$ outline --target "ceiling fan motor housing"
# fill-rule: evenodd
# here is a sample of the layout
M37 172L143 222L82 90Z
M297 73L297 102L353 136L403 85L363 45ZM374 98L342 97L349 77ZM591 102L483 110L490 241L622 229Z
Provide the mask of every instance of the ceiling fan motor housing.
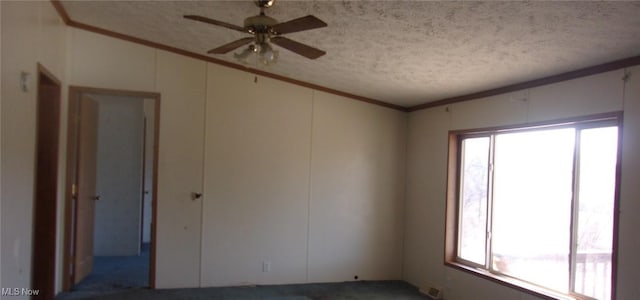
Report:
M246 18L244 22L244 26L250 33L255 34L266 33L270 33L269 30L273 25L278 24L277 20L268 16L260 14L262 15L251 16L253 17Z

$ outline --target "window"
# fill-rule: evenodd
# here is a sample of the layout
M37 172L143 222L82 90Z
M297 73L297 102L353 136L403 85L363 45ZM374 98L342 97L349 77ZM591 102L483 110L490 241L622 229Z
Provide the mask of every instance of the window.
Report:
M619 121L620 115L599 116L578 121L567 121L530 127L458 132L451 133L450 148L446 262L450 265L548 296L566 296L582 299L612 299L616 213Z

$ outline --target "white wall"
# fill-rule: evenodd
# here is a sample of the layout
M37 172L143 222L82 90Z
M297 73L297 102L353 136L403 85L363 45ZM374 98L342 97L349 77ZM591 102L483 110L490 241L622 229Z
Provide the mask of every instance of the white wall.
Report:
M640 276L640 259L636 253L640 253L640 237L637 232L640 227L640 219L636 216L640 209L640 186L638 186L638 178L640 178L640 138L640 65L627 70L630 77L625 87L624 109L622 169L621 190L621 206L619 232L619 245L617 295L617 299L632 299L640 295L640 287L637 280Z
M262 77L254 83L255 75L209 64L208 83L205 171L205 198L203 214L202 286L211 286L339 281L353 280L354 276L367 280L401 278L402 212L405 114ZM263 272L263 262L270 264L271 271Z
M255 75L75 29L71 29L70 82L75 85L160 92L162 96L159 143L157 286L162 288L208 286L255 283L260 284L352 280L355 275L364 280L401 278L404 154L406 117L404 113L261 77L254 83ZM271 263L271 272L262 272L263 260ZM191 200L192 192L205 193L202 199Z
M638 177L639 163L637 135L640 130L640 69L634 67L631 79L625 87L623 79L624 69L497 96L427 109L410 113L409 118L407 165L407 185L404 262L404 279L420 287L428 283L445 288L445 299L536 299L534 297L475 276L444 266L444 245L448 133L449 130L518 124L624 110L623 145L623 163L620 228L620 242L618 268L618 299L633 299L639 292L636 281L640 276L639 260L632 253L640 253L640 244L634 229L640 227L640 221L632 216L638 209L639 187L635 183Z
M2 179L2 150L3 140L0 136L0 265L2 261L2 254L3 250L2 243L3 237L1 228L2 222ZM2 98L4 95L0 92L0 133L2 133ZM2 83L2 87L0 87L1 92L5 84L2 80L2 76L4 76L4 70L3 68L0 74L0 82ZM2 54L2 38L0 38L0 64L4 57ZM0 5L0 29L2 26L2 5ZM2 286L2 270L0 267L0 286Z
M203 211L202 286L216 286L273 283L306 282L306 258L309 185L309 169L312 90L261 77L255 84L253 75L209 64L207 111L205 174L205 202ZM262 272L263 261L271 262L271 272Z
M201 254L202 199L192 200L191 193L202 193L203 189L204 122L205 114L206 82L206 63L204 62L162 51L157 51L157 72L156 76L158 91L162 94L159 133L159 149L157 205L157 246L156 283L159 288L184 287L196 287L200 285Z
M445 287L446 299L534 299L528 295L443 266L443 253L447 139L447 130L520 123L625 109L618 287L619 299L633 299L640 291L635 279L640 278L640 243L634 231L640 224L633 215L639 208L637 135L640 130L640 70L635 68L623 95L622 70L471 102L424 110L410 113L407 131L406 114L261 77L255 85L252 75L155 49L64 26L49 2L2 2L2 65L1 262L1 287L25 287L29 285L35 141L35 92L21 93L18 82L21 70L35 74L38 60L63 81L60 154L66 154L66 83L83 86L156 92L162 93L159 148L157 249L156 282L159 288L250 283L271 283L351 280L355 274L365 279L405 279L418 286L428 281ZM61 271L62 223L58 224L58 267ZM263 260L271 262L271 272L261 272ZM191 200L191 192L204 192L204 199ZM61 159L60 182L64 181L64 163ZM406 179L404 143L407 132Z
M66 28L49 2L17 2L1 1L2 75L1 109L2 113L1 154L1 213L0 240L2 240L0 261L1 287L29 287L31 273L31 245L34 173L35 163L35 138L37 61L39 62L63 83L60 143L60 162L66 153L66 66ZM32 82L30 91L25 93L20 90L19 78L22 71L31 73ZM62 241L62 218L59 217L57 241ZM61 184L64 179L64 164L60 163L58 177ZM62 214L63 201L58 201L58 217ZM61 259L61 247L58 247L58 259ZM59 200L64 192L59 189ZM57 286L61 286L61 281L58 277Z
M357 275L360 280L401 279L404 202L404 171L406 135L406 114L404 113L362 103L316 91L313 103L313 122L311 160L311 190L309 214L309 282L350 281Z
M2 139L0 136L0 227L2 223L2 171L1 173L2 167ZM2 131L2 98L3 96L0 92L0 134ZM2 232L1 227L0 230L0 265L2 260ZM2 54L2 40L0 37L0 63L3 57ZM0 5L0 29L2 25L2 5ZM4 86L4 81L1 80L4 73L4 68L0 74L0 80ZM2 271L0 268L0 286L2 286ZM0 87L0 91L3 89Z
M204 62L124 41L76 29L70 29L70 52L73 58L69 63L71 84L93 87L142 91L156 91L161 93L160 109L158 174L157 209L157 219L156 286L162 288L199 286L200 280L201 200L192 201L191 192L202 192L203 157L204 145L204 107L206 88L206 63Z
M95 206L94 255L99 256L131 256L139 254L141 240L142 196L142 174L144 115L142 98L137 98L89 94L99 105L99 109L96 182L96 192L100 197Z

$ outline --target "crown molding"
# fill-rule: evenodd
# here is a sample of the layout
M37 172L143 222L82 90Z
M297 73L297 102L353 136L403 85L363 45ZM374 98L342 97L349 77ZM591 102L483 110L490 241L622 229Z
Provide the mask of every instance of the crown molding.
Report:
M405 112L412 112L433 107L468 101L550 84L593 75L640 64L640 56L631 57L589 67L519 83L473 93L427 102L413 106L406 107L333 89L260 70L233 63L166 45L142 39L108 30L72 20L59 0L50 0L63 21L68 26L108 36L179 54L219 65L282 81L354 100L368 103Z
M429 108L439 106L468 101L476 99L489 97L497 95L536 87L584 77L606 72L633 66L640 65L640 55L628 58L614 61L577 70L523 82L497 88L459 96L452 97L408 107L406 111L410 112Z
M61 18L67 26L76 28L119 39L182 55L239 70L266 77L282 81L296 85L344 97L349 99L368 103L404 112L408 111L406 107L394 104L333 89L319 85L275 74L262 70L252 68L218 59L166 45L120 33L108 30L72 20L59 0L51 0L51 2Z

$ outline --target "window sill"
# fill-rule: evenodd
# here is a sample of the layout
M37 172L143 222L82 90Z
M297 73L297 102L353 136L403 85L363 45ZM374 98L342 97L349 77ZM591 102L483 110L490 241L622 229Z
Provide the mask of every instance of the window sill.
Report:
M502 275L489 272L486 270L469 266L456 262L446 261L444 265L494 282L504 286L519 290L520 291L543 299L556 300L588 300L591 298L585 298L574 295L570 295L561 293L528 283L517 279Z

